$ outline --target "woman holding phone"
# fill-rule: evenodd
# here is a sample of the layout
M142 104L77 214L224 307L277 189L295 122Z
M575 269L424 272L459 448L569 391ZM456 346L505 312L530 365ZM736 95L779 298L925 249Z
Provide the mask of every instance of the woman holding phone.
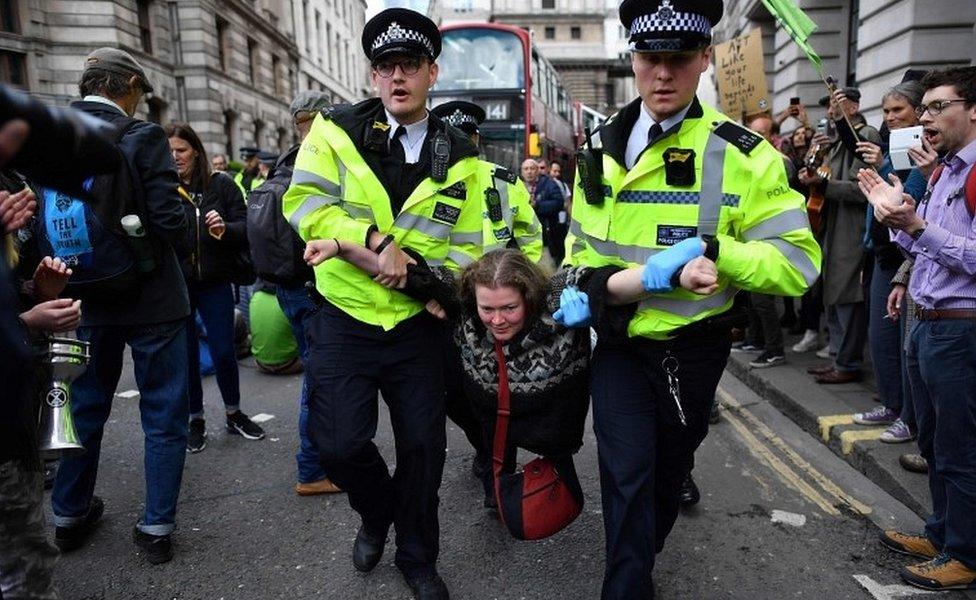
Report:
M881 437L882 442L899 443L914 440L916 428L913 403L904 377L902 327L887 315L887 300L891 290L891 282L903 261L903 255L892 242L887 228L874 219L873 206L867 205L865 244L873 259L870 292L868 329L870 349L875 376L882 405L868 412L854 414L854 421L860 425L889 426ZM924 193L927 180L936 164L938 157L923 136L922 147L909 149L909 155L916 167L909 170L894 171L890 157L878 146L869 142L858 142L858 148L867 163L878 169L883 178L893 173L905 184L905 191L918 201ZM910 81L896 85L883 97L882 106L886 124L891 132L919 125L915 109L921 102L924 91L918 82Z

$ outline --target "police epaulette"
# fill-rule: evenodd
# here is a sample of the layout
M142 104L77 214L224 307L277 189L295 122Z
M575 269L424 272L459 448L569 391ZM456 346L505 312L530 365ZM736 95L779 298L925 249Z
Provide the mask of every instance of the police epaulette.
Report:
M747 155L761 143L763 138L759 135L731 121L726 121L720 124L716 122L712 124L718 126L714 128L714 133L738 148Z
M320 110L321 116L326 120L330 120L332 116L335 106L333 105Z
M515 184L518 180L517 176L512 172L504 168L500 167L496 167L493 174L493 177L506 181L510 184Z

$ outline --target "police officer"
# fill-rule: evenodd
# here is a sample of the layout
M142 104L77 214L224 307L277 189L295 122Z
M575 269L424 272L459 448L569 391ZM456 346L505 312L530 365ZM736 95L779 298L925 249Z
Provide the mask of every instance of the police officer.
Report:
M333 481L348 493L351 505L363 519L353 547L353 565L367 573L380 561L390 524L396 527L396 563L416 597L427 600L450 597L436 570L439 537L437 507L446 446L442 348L436 342L441 336L440 324L425 312L423 304L397 291L405 284L409 256L400 248L409 247L431 265L455 269L476 259L484 246L483 210L487 190L494 187L492 173L484 170L469 139L426 111L427 90L436 82L441 41L437 26L426 17L408 9L395 8L382 11L365 24L362 45L371 63L371 80L379 97L317 116L297 155L291 186L283 198L283 213L304 240L332 238L341 243L362 244L377 253L378 275L374 278L342 260L327 261L315 268L315 284L324 301L308 323L309 435ZM392 476L372 440L377 428L377 391L388 405L395 438L396 470Z
M467 134L475 146L480 146L480 126L486 117L485 111L476 104L461 100L445 102L433 108L431 112L449 124L460 129Z
M678 514L680 485L693 466L694 452L707 433L709 409L730 351L729 320L734 294L740 290L799 296L818 276L822 256L809 228L802 196L790 189L780 155L772 145L697 100L694 92L711 59L711 28L722 18L723 4L720 0L624 0L620 7L621 22L631 33L629 45L639 98L608 119L599 131L603 154L593 152L597 139L585 146L567 247L571 265L645 265L641 282L649 296L638 305L623 343L597 342L592 364L592 401L599 460L606 543L606 564L602 595L605 600L653 598L652 567ZM687 272L713 268L714 281L693 291L683 289Z
M260 155L262 151L256 147L240 147L240 156L244 166L241 171L237 172L233 178L245 199L250 191L264 182L265 179L260 175Z

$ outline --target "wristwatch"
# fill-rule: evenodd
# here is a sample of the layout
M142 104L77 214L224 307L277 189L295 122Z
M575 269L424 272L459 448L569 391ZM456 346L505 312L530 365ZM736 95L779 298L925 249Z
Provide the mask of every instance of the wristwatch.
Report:
M719 240L714 236L705 234L700 237L706 242L706 247L704 253L704 257L714 262L717 261L719 253Z

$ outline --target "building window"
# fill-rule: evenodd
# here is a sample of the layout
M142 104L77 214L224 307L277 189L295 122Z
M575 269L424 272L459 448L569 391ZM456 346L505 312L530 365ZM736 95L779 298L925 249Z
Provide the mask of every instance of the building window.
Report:
M556 36L556 28L552 26L547 26L544 31L544 35L545 39L550 40L554 40Z
M166 104L158 97L154 97L147 100L148 117L148 121L159 124L163 124L166 120Z
M0 0L0 31L17 34L20 34L20 29L18 5L17 0Z
M581 26L572 26L570 31L571 35L571 39L578 40L582 38L581 31Z
M324 55L326 51L326 47L328 44L328 37L323 45L322 40L322 35L321 14L317 9L315 12L315 20L316 36L319 45L318 62L320 66L324 64Z
M151 22L150 15L152 2L148 0L138 0L137 5L137 14L142 50L148 54L152 54L152 43Z
M305 39L305 46L306 54L311 55L311 39L309 23L308 0L303 0L302 5L302 14L303 18L302 23Z
M255 144L258 148L262 148L262 140L264 133L265 123L259 119L255 119L254 124L254 136Z
M248 53L249 74L250 80L253 85L257 86L258 82L259 64L259 60L258 43L252 39L248 39L247 43Z
M236 114L230 110L226 110L224 113L224 122L223 126L225 145L225 152L229 158L229 160L233 160L235 157L235 146L236 138L235 134Z
M857 81L858 36L859 32L859 18L860 0L851 0L850 5L850 15L848 25L849 34L847 64L847 85L856 85Z
M219 64L222 70L226 72L230 67L228 58L230 53L230 40L229 23L220 17L216 17L216 28Z
M542 8L545 9L554 9L556 8L555 4L555 0L542 0Z
M26 72L26 54L2 50L0 50L0 82L24 89L28 87Z

